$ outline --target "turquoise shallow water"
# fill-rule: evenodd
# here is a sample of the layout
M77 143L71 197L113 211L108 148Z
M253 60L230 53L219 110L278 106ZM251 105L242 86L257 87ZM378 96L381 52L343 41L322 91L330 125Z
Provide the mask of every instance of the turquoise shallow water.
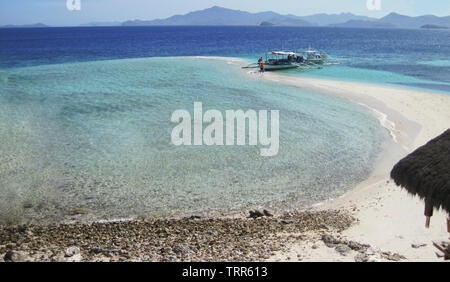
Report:
M342 81L358 82L374 84L407 89L425 92L435 93L439 94L450 95L450 83L439 81L440 82L435 81L420 79L412 76L408 76L391 72L379 70L373 70L349 67L343 61L342 65L329 66L319 70L310 70L285 72L289 75L337 80Z
M420 64L435 66L439 66L446 67L450 66L450 60L434 60L430 61L426 61L420 62L418 63Z
M448 68L450 65L450 61L444 60L433 60L420 62L414 66L402 66L402 68L411 69L411 75L407 75L403 74L399 71L392 71L382 70L389 67L385 64L395 64L394 58L387 61L383 59L377 60L370 58L364 60L360 58L356 59L341 57L333 57L331 61L341 63L337 65L324 66L320 69L304 69L302 70L294 69L277 72L290 76L319 78L331 80L366 83L398 88L441 94L450 95L450 75ZM436 77L441 77L441 80L421 79L418 74L423 72L421 76L425 76L431 73ZM249 64L255 61L251 56L242 58ZM354 67L362 64L365 67Z
M240 69L242 62L187 58L142 58L45 65L5 69L0 72L0 182L0 220L33 221L47 222L68 219L97 219L149 215L191 214L262 206L269 207L297 207L311 204L338 196L368 176L386 133L375 118L365 109L345 101L318 93L261 81ZM193 112L194 101L202 101L204 110L215 109L223 111L231 109L280 110L280 153L274 157L260 157L258 146L173 146L169 139L174 124L170 122L171 113L179 108ZM82 208L88 215L72 216L73 210Z

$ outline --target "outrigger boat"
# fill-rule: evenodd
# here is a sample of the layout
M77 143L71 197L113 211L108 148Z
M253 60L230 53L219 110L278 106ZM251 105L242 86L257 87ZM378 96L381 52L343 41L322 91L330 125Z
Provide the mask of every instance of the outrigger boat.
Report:
M274 52L266 53L266 58L264 62L259 62L258 64L260 67L262 63L265 71L267 71L280 70L297 68L298 64L295 63L296 55L294 52L276 51L272 51Z
M339 62L327 63L328 54L312 49L308 49L308 50L296 52L286 51L276 51L270 52L265 54L265 61L261 57L258 62L259 63L251 64L242 68L259 68L265 71L270 71L290 69L319 69L323 66L329 65L340 64Z
M294 52L286 51L274 51L265 54L265 59L263 62L262 58L256 63L243 68L259 68L265 71L270 71L292 69L298 68L305 69L317 69L321 67L312 67L307 65L304 57L299 55Z

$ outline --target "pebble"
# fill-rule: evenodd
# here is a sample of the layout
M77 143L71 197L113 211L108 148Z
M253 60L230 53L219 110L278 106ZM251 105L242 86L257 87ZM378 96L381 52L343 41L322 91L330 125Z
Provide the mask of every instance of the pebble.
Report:
M72 256L80 254L81 252L79 248L75 246L74 246L67 248L65 251L65 256L68 257L72 257Z
M368 262L369 259L369 255L368 255L364 253L358 253L354 258L355 262Z
M172 248L172 249L174 253L179 254L184 254L189 252L189 248L185 247L187 246L181 246L179 245Z
M371 256L369 256L367 262L373 262L371 263L375 262L379 262L380 261L379 256L373 255Z
M407 258L397 253L386 252L382 252L380 256L391 261L395 261L398 262L398 261L406 259Z
M351 250L348 246L344 244L341 244L339 245L334 249L343 256L346 256Z
M427 244L423 243L421 244L412 244L411 247L416 249L427 246Z
M86 261L263 261L269 258L268 254L273 253L286 252L291 243L295 241L298 236L286 236L285 234L302 234L306 232L323 230L320 224L325 224L337 231L349 228L355 219L345 212L333 211L315 211L313 212L294 212L277 216L270 216L266 215L255 220L233 217L213 218L147 219L140 219L124 221L112 221L96 222L88 224L75 222L67 224L27 225L20 227L24 232L19 231L19 227L15 226L0 228L0 252L15 251L24 251L23 257L16 256L11 259L37 261L68 261L73 262ZM32 253L31 257L24 256Z
M76 254L70 257L68 257L64 260L67 262L80 262L82 261L82 257L81 254Z
M295 222L291 220L282 220L281 223L286 225L291 224L293 224Z

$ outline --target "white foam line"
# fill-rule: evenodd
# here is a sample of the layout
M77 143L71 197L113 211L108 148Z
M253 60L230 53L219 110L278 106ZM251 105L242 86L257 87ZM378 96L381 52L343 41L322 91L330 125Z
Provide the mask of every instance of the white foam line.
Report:
M244 60L239 58L231 57L226 57L202 56L187 56L183 58L201 59L208 60L212 60L225 61L230 64L238 62L243 62Z
M363 103L358 102L358 104L359 104L373 111L374 112L382 127L386 128L389 131L390 135L395 143L398 143L396 132L397 132L395 123L393 121L389 120L387 114L386 114L375 109Z
M135 220L132 218L117 218L115 219L105 219L96 221L93 223L103 224L112 223L129 222Z

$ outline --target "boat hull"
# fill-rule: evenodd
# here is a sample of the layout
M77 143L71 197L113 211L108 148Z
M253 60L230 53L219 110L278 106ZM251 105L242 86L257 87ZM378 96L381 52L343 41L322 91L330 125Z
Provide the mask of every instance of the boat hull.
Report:
M264 70L267 71L283 70L288 69L293 69L299 67L296 65L292 65L288 64L284 65L276 65L264 64Z

